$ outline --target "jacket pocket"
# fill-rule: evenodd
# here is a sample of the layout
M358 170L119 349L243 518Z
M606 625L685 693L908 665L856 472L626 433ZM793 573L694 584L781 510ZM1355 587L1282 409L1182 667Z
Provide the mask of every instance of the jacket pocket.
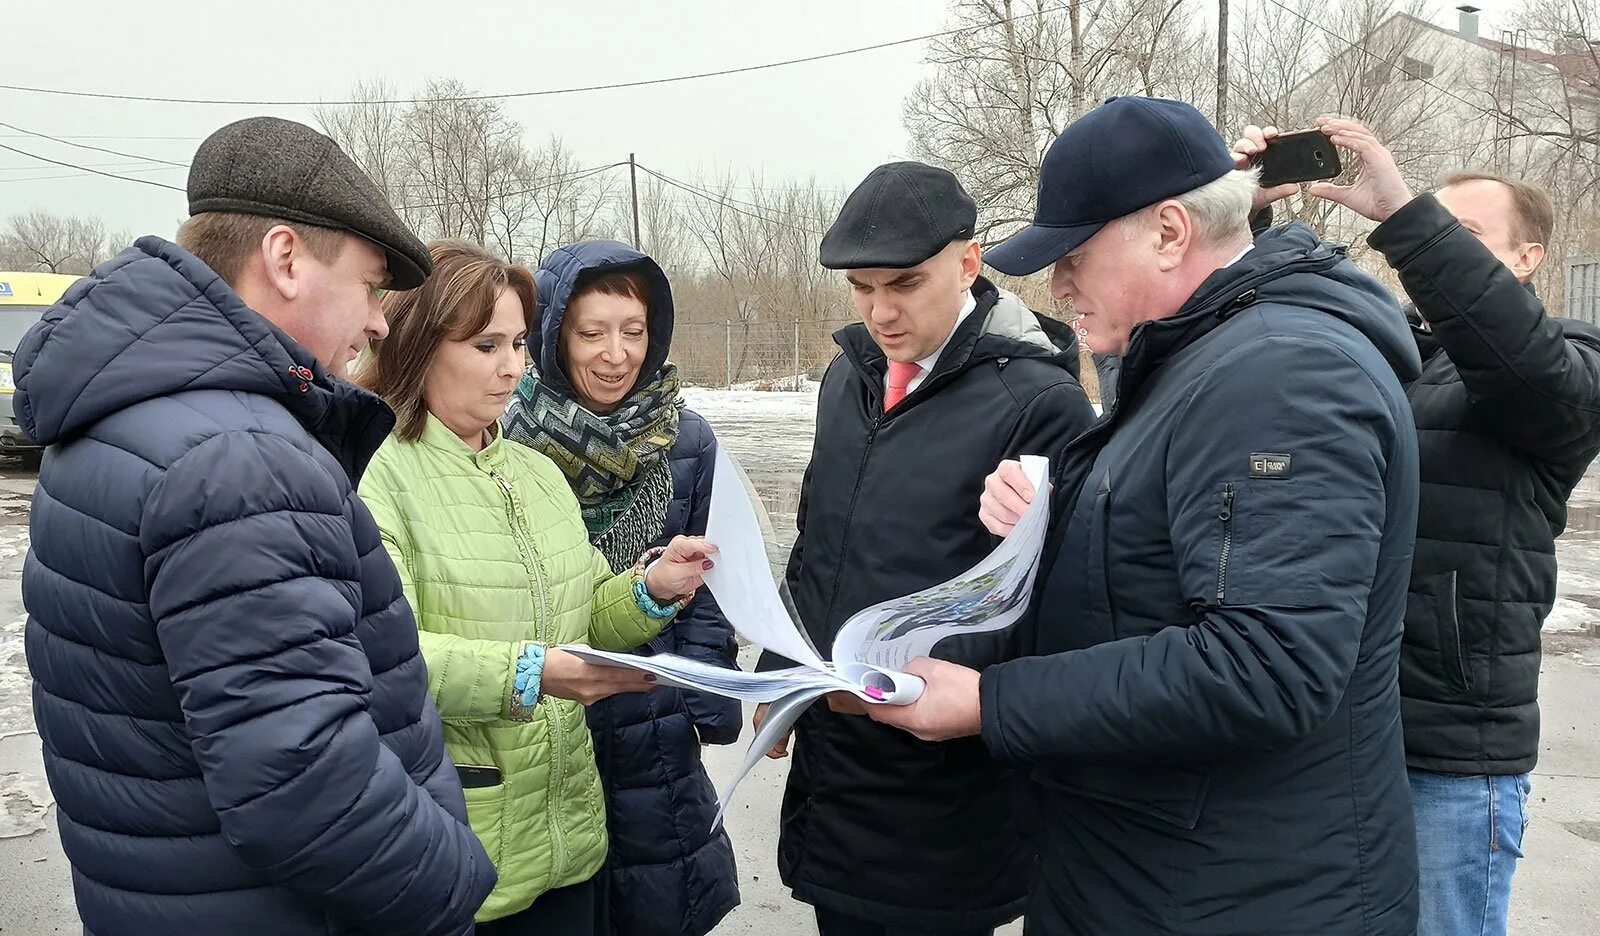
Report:
M1440 667L1446 682L1450 687L1462 692L1470 692L1474 686L1461 632L1458 609L1457 572L1453 570L1430 578L1427 588L1421 590L1431 605L1432 617L1435 624Z
M507 785L503 782L494 786L467 788L463 790L466 802L469 824L496 868L502 868L505 843L504 825Z
M1110 476L1108 471L1095 480L1095 495L1089 529L1089 542L1087 552L1087 577L1091 610L1105 621L1104 640L1114 640L1123 636L1117 626L1113 584L1111 580L1110 545L1111 513L1113 494L1110 484Z
M1317 575L1307 573L1319 563L1304 530L1302 491L1295 480L1238 479L1219 483L1213 490L1208 504L1211 551L1205 554L1214 564L1203 570L1198 595L1213 608L1264 605L1302 607L1316 599Z
M1233 550L1234 532L1233 517L1236 494L1234 483L1228 482L1223 485L1220 495L1218 511L1219 542L1214 603L1220 607L1226 602L1229 566Z
M1209 773L1198 769L1179 767L1150 768L1129 766L1095 765L1064 765L1036 769L1030 778L1046 788L1065 794L1083 797L1125 808L1186 830L1195 830L1201 816L1211 781Z

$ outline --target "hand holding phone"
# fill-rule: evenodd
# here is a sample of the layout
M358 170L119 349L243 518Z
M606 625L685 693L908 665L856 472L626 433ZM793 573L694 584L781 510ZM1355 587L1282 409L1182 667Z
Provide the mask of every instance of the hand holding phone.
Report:
M1334 146L1350 150L1359 160L1359 168L1353 181L1348 187L1320 181L1309 189L1309 195L1338 203L1370 220L1382 223L1412 200L1413 196L1393 155L1379 140L1374 132L1359 122L1348 118L1325 116L1318 119L1318 129Z
M1268 142L1279 135L1277 128L1271 126L1261 127L1250 125L1245 128L1241 137L1233 144L1232 149L1236 168L1242 170L1254 167L1256 157L1266 149ZM1258 187L1251 209L1252 217L1273 203L1301 192L1298 184L1290 183L1273 187Z
M1343 167L1337 149L1320 127L1277 135L1266 139L1264 148L1253 157L1253 164L1261 168L1260 186L1265 189L1285 185L1336 178L1342 173Z

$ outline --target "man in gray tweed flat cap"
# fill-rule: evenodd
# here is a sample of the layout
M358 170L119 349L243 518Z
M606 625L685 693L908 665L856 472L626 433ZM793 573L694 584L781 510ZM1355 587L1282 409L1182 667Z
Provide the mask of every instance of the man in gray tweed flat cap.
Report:
M256 117L223 127L199 146L187 189L192 213L174 243L148 236L74 285L26 336L15 354L16 410L24 427L45 449L23 582L34 711L86 934L465 934L497 875L467 823L462 788L445 750L412 615L375 523L355 494L360 473L395 421L385 403L341 378L366 341L388 333L378 297L385 288L414 289L430 272L427 252L356 165L329 138L294 122Z

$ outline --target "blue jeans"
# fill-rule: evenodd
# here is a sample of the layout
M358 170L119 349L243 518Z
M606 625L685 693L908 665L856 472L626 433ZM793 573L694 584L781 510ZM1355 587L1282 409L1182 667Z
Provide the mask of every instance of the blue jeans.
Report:
M1512 879L1517 859L1522 858L1522 839L1528 821L1527 800L1531 787L1528 775L1504 776L1455 775L1411 769L1409 775L1419 843L1420 909L1418 936L1505 936Z

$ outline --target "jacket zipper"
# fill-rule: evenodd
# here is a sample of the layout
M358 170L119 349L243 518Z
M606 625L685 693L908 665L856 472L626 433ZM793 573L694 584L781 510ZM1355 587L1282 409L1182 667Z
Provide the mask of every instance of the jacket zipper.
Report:
M1232 520L1235 495L1233 482L1224 483L1224 486L1218 518L1222 527L1222 541L1219 555L1217 575L1216 604L1222 606L1226 595L1226 577L1232 542Z
M531 545L522 534L525 527L522 513L510 483L498 472L490 469L489 475L501 488L506 500L515 538L524 563L533 581L536 612L535 637L549 647L551 640L547 593L539 566ZM552 773L549 790L561 791L565 773L564 724L558 706L540 706L551 723ZM558 876L565 870L568 858L565 836L558 817L559 809L552 808L548 812L552 843L555 853L553 875Z
M823 621L831 620L843 576L854 511L857 504L866 466L876 437L884 417L880 415L874 421L869 431L845 519L844 532L841 542L838 565L830 594L830 599Z

